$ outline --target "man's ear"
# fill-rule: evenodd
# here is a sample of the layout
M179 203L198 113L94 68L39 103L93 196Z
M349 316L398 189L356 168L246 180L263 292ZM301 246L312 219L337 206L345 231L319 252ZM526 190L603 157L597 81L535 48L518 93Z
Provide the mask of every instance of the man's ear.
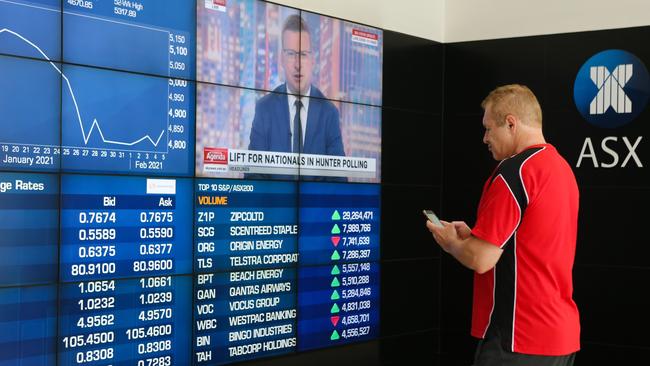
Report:
M515 116L511 114L507 114L505 118L505 123L508 129L514 132L516 129L518 125L518 121L519 122Z

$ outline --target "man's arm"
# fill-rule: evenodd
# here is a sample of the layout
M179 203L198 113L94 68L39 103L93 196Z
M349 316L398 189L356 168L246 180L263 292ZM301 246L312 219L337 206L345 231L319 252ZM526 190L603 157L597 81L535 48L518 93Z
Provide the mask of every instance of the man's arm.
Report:
M436 241L444 251L450 254L466 267L480 274L487 272L495 266L504 251L491 243L471 235L469 228L465 223L454 222L450 223L442 221L443 227L437 227L431 222L427 220L427 228L431 231L433 236Z

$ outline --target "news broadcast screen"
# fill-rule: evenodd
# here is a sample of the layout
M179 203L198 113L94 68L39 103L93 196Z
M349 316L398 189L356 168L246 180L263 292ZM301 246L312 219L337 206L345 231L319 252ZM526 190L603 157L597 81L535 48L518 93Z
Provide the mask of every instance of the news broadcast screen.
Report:
M254 0L228 0L214 1L197 1L197 81L269 91L286 92L310 96L303 90L287 90L284 86L293 71L301 69L304 78L309 79L325 98L372 105L381 106L382 92L383 32L379 29L275 4ZM298 42L294 44L286 32L297 34ZM304 58L302 65L291 62L297 57Z
M376 183L380 181L381 141L381 107L349 103L316 98L302 98L304 105L308 103L303 152L292 152L292 135L286 94L271 93L246 89L199 83L197 89L196 172L197 176L214 177L292 180L299 176L304 179Z
M323 94L325 98L377 106L382 106L382 73L383 51L383 32L379 29L309 12L302 11L300 15L304 21L301 39L301 51L311 55L313 66L309 65L302 68L312 67L312 82ZM304 38L310 39L308 43Z
M263 2L243 1L207 1L197 3L197 90L196 175L207 177L273 179L296 179L344 182L380 182L383 32L378 29L334 18Z
M0 0L0 235L0 366L29 365L224 365L377 339L379 332L382 30L257 0Z
M282 51L281 22L289 16L298 14L300 10L257 0L197 0L197 28L196 32L197 42L197 80L200 81L269 91L281 84L280 55Z

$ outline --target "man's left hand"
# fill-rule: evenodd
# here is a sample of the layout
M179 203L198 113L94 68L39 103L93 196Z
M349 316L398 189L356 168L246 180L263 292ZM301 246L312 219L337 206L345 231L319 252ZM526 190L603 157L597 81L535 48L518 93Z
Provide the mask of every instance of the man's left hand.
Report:
M435 226L431 221L427 221L426 225L429 230L432 234L434 239L440 246L445 252L449 252L453 246L458 244L461 240L458 233L455 225L451 223L441 220L443 227Z

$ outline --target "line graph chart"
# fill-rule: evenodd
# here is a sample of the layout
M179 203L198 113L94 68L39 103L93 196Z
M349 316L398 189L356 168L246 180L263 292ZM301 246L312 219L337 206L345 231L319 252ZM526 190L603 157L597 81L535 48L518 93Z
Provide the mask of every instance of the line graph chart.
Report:
M3 58L0 65L13 68L14 72L0 82L0 88L7 94L13 89L10 85L19 85L34 72L41 76L33 81L33 90L58 88L61 84L60 94L53 93L44 103L45 107L59 105L59 95L62 106L61 151L52 149L51 153L60 152L63 157L61 166L62 170L83 171L117 171L126 172L143 170L149 173L166 173L189 174L189 138L192 134L193 107L190 83L184 80L160 78L114 71L53 63L40 47L19 33L10 29L1 28L0 36L8 34L28 44L48 62ZM45 125L22 120L23 134L12 141L0 138L0 143L28 145L33 141L32 134L36 131L49 130L52 136L56 135L58 124L55 118L60 114L50 108L51 120ZM5 100L14 99L13 103L3 102L8 105L22 105L34 98L27 93L23 95L7 95ZM23 111L31 109L25 106L12 114L16 120L29 116ZM29 159L9 159L7 163L23 161L33 166L34 162ZM43 88L41 80L49 80L48 87ZM47 144L57 147L53 137ZM52 158L50 167L55 168ZM34 65L28 70L27 64Z
M0 0L0 28L17 30L25 37L40 45L40 47L50 60L61 61L61 0L34 0L30 1L12 0ZM0 34L0 54L20 56L43 59L44 55L36 52L34 48L17 38L5 33L4 35Z
M59 170L60 160L60 75L53 71L52 64L60 68L57 64L41 61L4 56L0 56L0 68L2 75L0 79L0 134L0 168L23 170L54 171Z
M62 76L64 80L62 84L62 170L70 171L146 172L154 174L189 174L189 148L193 148L193 122L194 116L193 89L188 81L147 76L64 64Z
M33 34L27 24L18 24L16 29L5 26L5 22L0 22L0 51L11 48L21 51L14 53L43 61L0 55L0 68L4 74L0 81L0 108L3 116L0 123L12 127L0 129L0 167L20 169L55 171L60 169L64 171L190 175L194 166L190 161L193 156L194 87L192 83L185 80L151 76L58 63L48 54L47 49L25 34ZM0 0L0 8L9 1ZM167 34L164 41L171 42Z
M162 128L160 133L155 141L154 141L150 135L146 135L134 141L129 142L107 139L104 135L98 121L94 119L89 129L85 128L83 120L81 116L77 100L69 78L61 71L61 68L51 61L47 55L35 44L18 33L6 28L0 29L0 35L3 33L8 33L22 40L31 46L48 61L52 68L62 76L69 95L74 106L74 112L76 115L81 131L84 145L88 145L88 143L94 130L96 129L101 138L102 143L126 146L133 146L145 141L149 141L154 147L158 146L165 132L165 128ZM163 84L168 84L165 80Z
M63 2L63 61L71 63L152 74L169 77L194 79L194 48L191 33L194 27L194 10L187 2L174 0L142 0L138 1L94 1L90 7L75 3Z
M13 0L0 0L0 54L8 56L0 56L0 127L0 169L55 171L60 167L60 75L51 72L54 63L34 61L38 59L57 61L61 61L61 2L57 0L35 0L31 1ZM31 44L26 42L8 29L19 30L23 37L39 44L41 52ZM28 57L32 59L18 59L10 56ZM15 75L24 75L20 78L12 77Z
M64 65L62 99L62 143L64 147L83 147L109 148L152 153L167 152L166 144L159 144L165 135L169 121L167 114L167 104L168 80L113 71L88 68L78 66ZM75 88L71 84L70 79L75 80ZM83 96L79 101L75 94ZM112 122L110 124L103 122L107 120ZM159 103L162 99L166 103Z

